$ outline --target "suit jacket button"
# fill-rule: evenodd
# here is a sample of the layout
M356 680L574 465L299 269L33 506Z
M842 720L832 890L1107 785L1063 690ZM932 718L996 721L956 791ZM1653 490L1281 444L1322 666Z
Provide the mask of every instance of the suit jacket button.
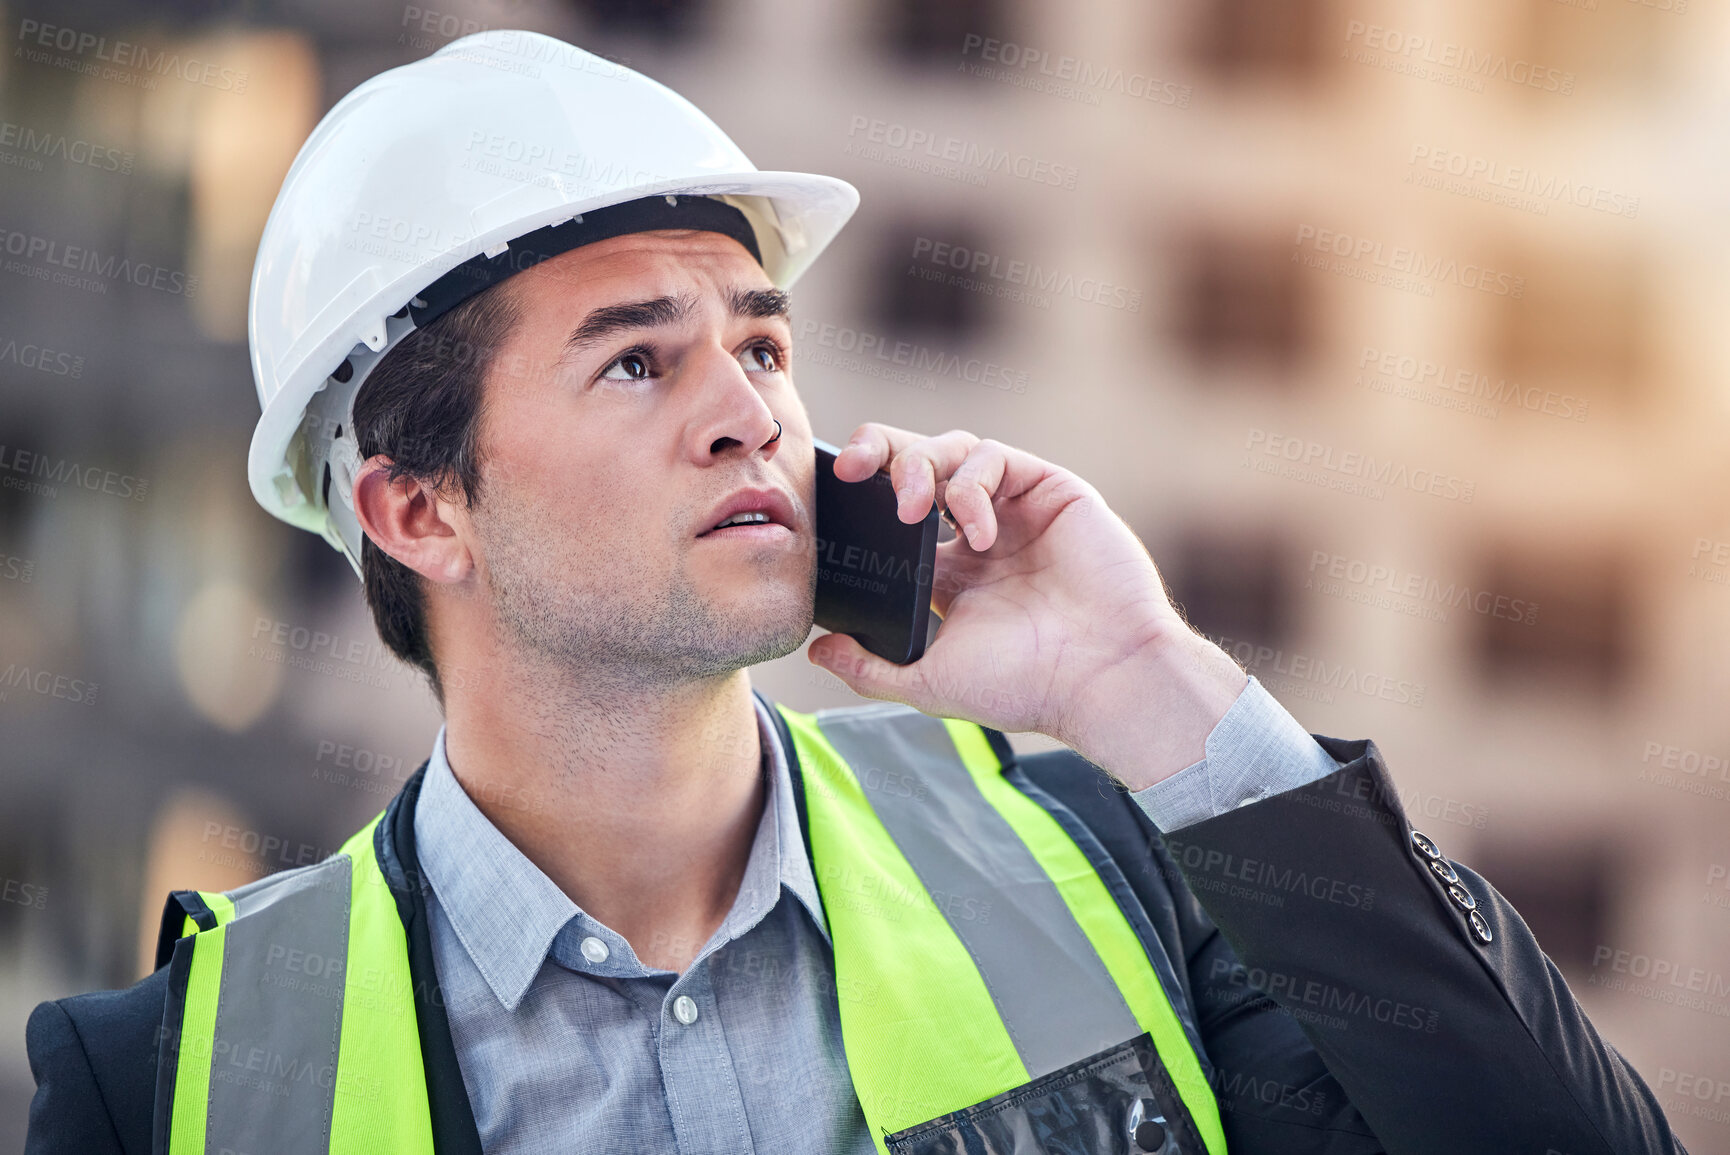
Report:
M1432 872L1444 883L1453 884L1459 882L1459 877L1450 863L1443 859L1431 859L1428 864Z
M1477 904L1474 896L1462 885L1456 883L1448 885L1447 892L1449 897L1458 908L1463 912L1475 911Z
M1412 845L1421 855L1432 860L1438 860L1442 858L1442 854L1435 842L1426 835L1414 830L1411 836Z
M1482 944L1489 944L1494 937L1483 915L1477 909L1472 909L1468 914L1468 920L1475 938Z

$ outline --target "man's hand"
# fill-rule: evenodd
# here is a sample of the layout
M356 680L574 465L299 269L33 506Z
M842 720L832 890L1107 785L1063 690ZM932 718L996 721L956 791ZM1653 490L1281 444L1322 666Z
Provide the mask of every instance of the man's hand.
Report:
M811 642L807 655L865 697L903 702L931 716L961 718L1008 732L1038 731L1062 742L1138 791L1205 757L1205 739L1248 681L1231 657L1186 626L1173 606L1143 544L1085 480L1021 450L959 430L931 438L875 422L861 425L834 462L835 477L861 482L887 463L903 523L917 523L937 501L960 527L962 536L937 546L933 601L943 627L919 661L901 667L871 654L850 637L831 633Z

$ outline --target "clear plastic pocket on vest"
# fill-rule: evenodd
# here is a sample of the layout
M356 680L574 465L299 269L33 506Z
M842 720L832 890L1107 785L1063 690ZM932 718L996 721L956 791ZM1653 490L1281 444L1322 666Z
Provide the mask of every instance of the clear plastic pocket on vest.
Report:
M885 1137L889 1155L1205 1155L1205 1148L1148 1035L1144 1034L974 1105Z

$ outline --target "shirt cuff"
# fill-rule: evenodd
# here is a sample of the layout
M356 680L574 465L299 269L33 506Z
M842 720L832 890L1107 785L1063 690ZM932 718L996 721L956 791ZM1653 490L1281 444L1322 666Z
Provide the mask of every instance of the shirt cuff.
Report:
M1308 784L1336 771L1340 766L1265 688L1254 675L1206 739L1204 758L1166 779L1131 795L1160 831L1169 833L1242 806Z

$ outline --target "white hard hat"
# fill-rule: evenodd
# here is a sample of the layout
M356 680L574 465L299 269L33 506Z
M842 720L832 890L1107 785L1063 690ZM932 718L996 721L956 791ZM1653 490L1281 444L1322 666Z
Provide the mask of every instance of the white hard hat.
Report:
M251 284L248 337L262 415L249 448L248 473L253 494L272 515L326 537L360 573L361 536L352 508L352 481L360 462L352 431L352 402L367 374L398 340L475 292L548 256L605 236L651 228L702 227L731 233L753 252L775 285L787 289L834 237L858 205L858 191L839 178L758 170L726 134L690 102L652 79L551 37L522 31L489 31L454 41L431 56L370 78L332 107L302 147L284 182L264 228Z

